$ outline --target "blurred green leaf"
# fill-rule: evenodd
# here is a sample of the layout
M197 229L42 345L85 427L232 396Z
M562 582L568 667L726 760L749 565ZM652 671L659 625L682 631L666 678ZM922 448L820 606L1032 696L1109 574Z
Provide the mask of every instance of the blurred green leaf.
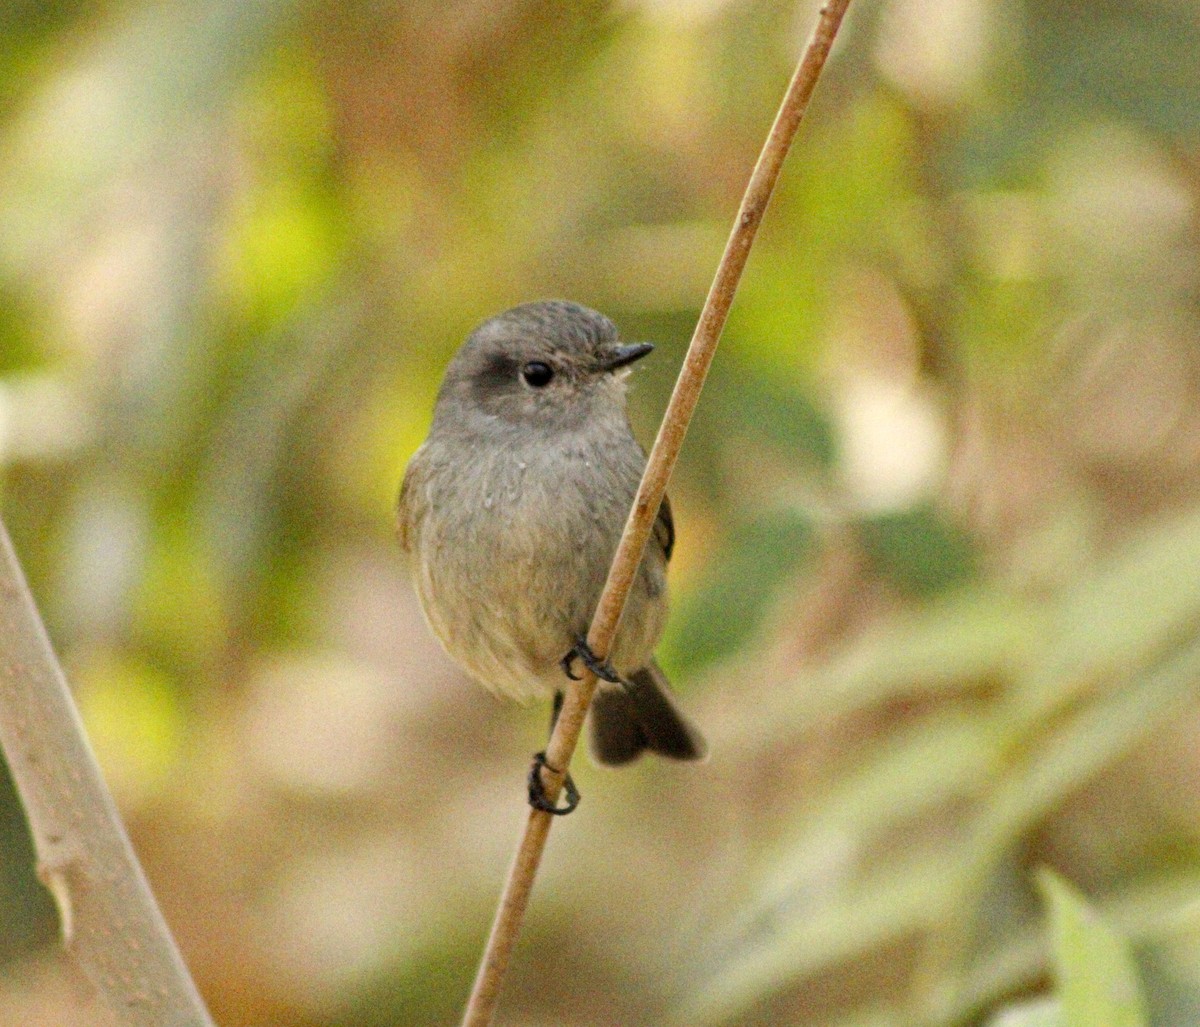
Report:
M812 467L820 472L833 469L837 452L833 429L828 418L812 399L808 391L791 384L786 388L767 376L754 374L735 366L723 373L712 399L712 429L726 437L732 435L749 436L755 443L765 443L785 455L799 468Z
M1014 836L1054 809L1073 790L1079 788L1184 709L1194 698L1195 681L1200 680L1200 639L1194 639L1191 644L1162 663L1115 687L1111 686L1067 718L1047 724L1030 723L1024 730L1018 726L1026 720L1023 706L1016 709L1017 724L1010 720L1007 725L1016 769L991 796L980 830L997 844L1000 838ZM1012 710L1003 715L1006 720L1014 715Z
M755 634L783 583L792 579L798 566L809 557L813 544L813 527L810 518L795 511L778 511L764 516L732 532L730 540L704 582L679 607L674 616L667 641L668 662L688 674L736 650Z
M1020 602L995 591L951 593L924 607L875 624L844 653L777 685L769 696L759 725L772 734L810 729L826 720L878 705L941 692L949 697L1007 682L1026 661L1037 657L1041 612L1036 605Z
M992 937L990 950L978 959L961 982L953 1008L947 1011L944 1023L958 1023L976 1016L1007 996L1032 989L1045 975L1046 949L1044 930L1031 924L1027 930L1001 938ZM1182 910L1195 909L1200 889L1200 880L1194 867L1190 866L1177 872L1133 885L1105 898L1102 910L1106 919L1118 921L1126 927L1129 938L1141 946L1172 932Z
M970 581L977 574L977 559L971 538L948 522L942 514L931 506L921 506L860 519L857 526L864 547L880 573L911 594L928 597Z
M1145 1027L1148 1023L1135 964L1127 942L1111 925L1107 924L1069 884L1048 869L1038 874L1038 882L1049 907L1056 979L1062 1005L1064 1027Z
M941 920L954 901L957 870L951 853L927 852L875 865L862 880L844 883L823 896L801 892L788 902L746 917L734 930L720 936L714 956L698 964L699 973L689 1005L681 1012L679 1023L712 1024L727 1022L785 988L842 960L861 956L876 947L920 933Z
M1044 626L1051 641L1024 681L1021 707L1031 720L1045 718L1055 709L1092 688L1107 675L1125 673L1154 662L1159 656L1193 637L1200 620L1200 511L1191 509L1142 528L1091 573L1072 583Z
M957 712L946 710L904 726L865 753L863 759L846 772L814 801L813 818L824 826L838 823L871 825L873 830L882 830L896 818L918 817L944 802L975 797L999 768L1002 750L996 725L974 711Z

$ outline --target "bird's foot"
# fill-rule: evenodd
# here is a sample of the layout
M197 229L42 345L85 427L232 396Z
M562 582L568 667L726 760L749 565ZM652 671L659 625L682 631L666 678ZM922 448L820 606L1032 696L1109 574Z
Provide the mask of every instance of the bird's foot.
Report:
M528 801L533 808L559 817L573 812L579 803L581 796L569 773L564 775L563 786L565 793L565 805L556 806L547 795L541 777L541 771L543 767L554 773L559 773L547 763L545 751L541 751L534 755L528 778Z
M560 665L568 678L576 681L581 680L580 676L574 673L573 667L576 660L580 661L584 666L599 678L610 683L621 684L621 679L609 661L601 661L591 649L585 637L580 637L573 648L561 659Z

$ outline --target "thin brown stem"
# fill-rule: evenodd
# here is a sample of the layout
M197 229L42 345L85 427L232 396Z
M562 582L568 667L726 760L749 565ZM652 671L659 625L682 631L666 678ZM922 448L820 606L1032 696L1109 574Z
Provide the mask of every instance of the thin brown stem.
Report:
M610 651L625 603L706 377L754 239L788 151L816 85L850 0L828 0L821 9L818 22L792 79L750 179L735 222L704 305L617 550L588 635L589 646L601 658ZM463 1019L463 1027L486 1027L492 1020L552 821L549 813L530 809ZM547 749L547 763L556 770L542 772L547 797L557 798L597 684L591 672L569 690Z
M4 525L0 521L0 741L32 830L39 876L53 896L59 909L63 944L89 978L122 1027L212 1027L212 1023L152 895L87 742L71 695L23 576Z

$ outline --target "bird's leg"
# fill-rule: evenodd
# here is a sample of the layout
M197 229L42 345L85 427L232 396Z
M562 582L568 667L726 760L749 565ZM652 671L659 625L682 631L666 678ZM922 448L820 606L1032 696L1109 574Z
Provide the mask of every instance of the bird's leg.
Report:
M559 773L547 763L545 750L534 755L528 778L528 801L533 808L559 817L573 812L579 803L581 796L569 773L564 775L563 786L565 793L565 805L557 806L548 798L541 777L541 771L544 767L554 773Z
M586 638L581 636L577 640L575 645L561 660L560 665L568 678L577 681L581 679L573 671L574 662L578 660L599 678L610 683L621 684L621 679L609 661L601 661L590 648Z
M560 807L553 804L546 795L541 776L541 769L545 767L555 773L559 772L546 763L545 751L535 754L528 778L529 803L534 808L555 815L564 815L573 811L579 803L581 796L569 774L564 774L565 805ZM614 684L621 684L621 679L609 662L599 660L591 649L584 637L580 637L573 648L561 659L560 664L567 677L576 681L581 679L572 671L576 658L599 678ZM552 707L550 731L552 735L563 706L564 698L562 691L556 691Z

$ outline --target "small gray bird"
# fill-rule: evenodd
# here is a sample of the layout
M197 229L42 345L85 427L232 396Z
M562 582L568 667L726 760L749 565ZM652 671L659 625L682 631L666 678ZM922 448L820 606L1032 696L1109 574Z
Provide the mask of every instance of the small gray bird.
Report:
M666 567L675 540L671 508L664 500L637 575L607 664L598 663L585 639L645 465L645 455L631 431L626 411L625 380L630 365L653 349L647 343L622 343L613 322L591 309L563 300L521 305L485 321L468 338L450 364L438 396L430 435L409 462L398 500L398 529L402 547L411 554L415 585L429 625L452 659L492 691L521 701L554 696L557 715L564 679L578 659L602 678L590 714L592 751L601 764L623 765L647 750L675 759L694 760L706 754L704 739L675 706L666 678L652 657L667 617Z

